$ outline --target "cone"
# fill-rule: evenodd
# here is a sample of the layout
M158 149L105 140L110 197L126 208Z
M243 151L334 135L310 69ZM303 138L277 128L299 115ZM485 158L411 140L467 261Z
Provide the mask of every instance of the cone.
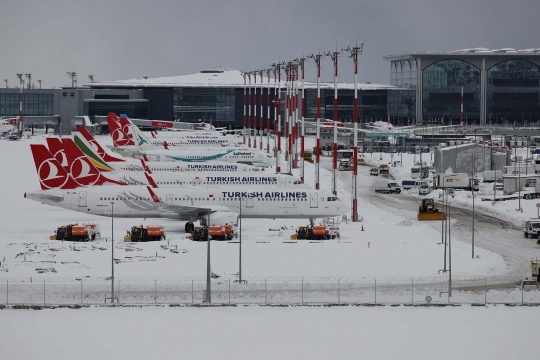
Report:
M362 225L361 231L364 231L364 226Z

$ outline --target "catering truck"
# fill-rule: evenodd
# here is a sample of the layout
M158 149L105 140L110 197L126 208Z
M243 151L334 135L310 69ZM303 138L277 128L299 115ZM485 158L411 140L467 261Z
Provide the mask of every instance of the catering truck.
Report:
M477 179L470 178L469 174L465 173L459 173L455 174L434 174L434 187L438 189L442 189L447 188L455 189L472 190L474 187L474 191L479 191L479 184Z

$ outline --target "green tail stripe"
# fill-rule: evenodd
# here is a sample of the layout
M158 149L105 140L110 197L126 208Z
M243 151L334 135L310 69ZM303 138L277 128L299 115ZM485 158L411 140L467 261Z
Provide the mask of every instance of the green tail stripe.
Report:
M74 141L75 143L79 148L89 159L96 167L106 170L111 171L114 169L110 166L97 155L90 149L79 139L77 135L74 136Z

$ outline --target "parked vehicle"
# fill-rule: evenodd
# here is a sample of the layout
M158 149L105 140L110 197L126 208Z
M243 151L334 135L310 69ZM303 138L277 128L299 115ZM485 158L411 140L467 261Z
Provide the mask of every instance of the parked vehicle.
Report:
M503 181L503 177L502 179L503 174L501 170L487 170L483 172L484 182L484 183L491 182L501 182Z
M479 184L477 179L473 179L469 177L469 174L463 173L459 173L455 174L434 174L434 188L449 188L456 189L471 190L474 188L475 192L479 190Z
M536 167L534 162L533 164L529 165L519 164L508 166L503 167L502 172L505 175L515 175L522 174L520 175L535 174L536 172Z
M418 188L424 185L428 186L426 182L423 180L418 180L414 179L412 180L403 180L401 184L402 188L405 190L413 189L414 188Z
M525 238L534 238L538 239L540 232L540 219L530 219L528 220L524 220L522 223L522 230Z
M401 193L401 189L395 180L383 179L379 179L375 180L375 192L386 193Z
M522 280L517 282L516 284L518 289L526 291L537 290L538 290L538 282L534 280L530 280L526 279L527 280Z
M371 168L370 171L370 175L374 176L378 176L379 174L379 170L376 168Z

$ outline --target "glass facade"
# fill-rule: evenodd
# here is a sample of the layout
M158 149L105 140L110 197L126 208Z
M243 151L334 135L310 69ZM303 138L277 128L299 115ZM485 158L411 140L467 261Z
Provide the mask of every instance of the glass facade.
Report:
M479 124L480 108L480 69L465 61L452 59L437 62L427 67L423 71L423 87L422 92L423 114L424 120L428 120L432 118L444 118L446 123L459 123L461 108L461 85L463 81L464 95L464 121L471 123L475 122Z
M184 122L208 122L211 116L213 122L232 124L234 125L235 119L235 92L234 88L211 88L196 87L192 88L173 88L173 106L174 116L176 120Z
M94 99L99 99L104 100L102 99L117 100L127 100L129 99L129 95L120 95L102 94L96 94L95 96L94 94Z
M84 115L88 116L93 120L94 116L107 116L109 112L113 112L117 114L126 114L129 118L144 119L148 119L148 113L149 101L123 101L84 101Z
M540 122L540 68L536 65L524 60L509 60L497 64L488 69L487 74L487 103L486 122L490 123L494 122L516 124L523 126L530 122Z
M53 116L53 94L40 93L30 94L23 92L23 116ZM19 116L19 93L0 93L0 116Z
M401 126L405 126L410 124L414 124L416 116L416 89L400 89L398 90L387 90L388 101L390 106L391 118L391 123Z
M417 63L415 59L408 59L410 60L394 61L391 62L391 85L398 86L417 86Z

